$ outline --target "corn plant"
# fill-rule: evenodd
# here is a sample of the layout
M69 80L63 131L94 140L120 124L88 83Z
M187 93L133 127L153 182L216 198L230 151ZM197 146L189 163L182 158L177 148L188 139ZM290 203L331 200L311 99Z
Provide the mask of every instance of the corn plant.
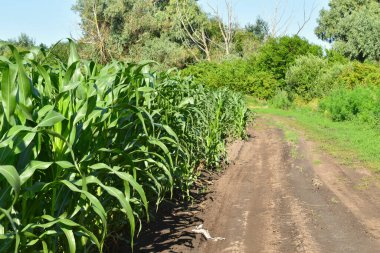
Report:
M229 136L243 137L247 116L242 96L226 90L213 91L195 83L189 78L181 78L175 72L155 73L148 69L152 62L133 63L113 62L103 66L93 62L79 59L74 42L70 41L71 52L68 62L45 63L46 53L40 50L20 53L14 46L8 46L12 54L10 58L0 57L0 252L81 252L104 251L105 240L127 225L130 229L130 241L132 248L136 233L141 229L141 219L149 220L149 208L158 205L164 198L171 197L174 190L179 190L188 195L189 189L196 178L195 168L202 162L209 168L219 167L225 154L224 139Z

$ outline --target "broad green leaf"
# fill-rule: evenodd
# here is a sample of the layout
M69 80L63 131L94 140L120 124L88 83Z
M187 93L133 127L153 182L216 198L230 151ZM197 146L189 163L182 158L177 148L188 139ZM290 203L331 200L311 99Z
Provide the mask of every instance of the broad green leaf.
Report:
M52 105L47 105L45 106L39 110L38 109L37 116L38 114L37 122L39 122L45 117L48 112L49 114L49 112L54 110L54 106Z
M61 227L61 228L65 235L66 236L69 247L69 249L70 253L75 253L76 251L76 246L75 237L73 231L69 229L67 229L63 227Z
M0 174L4 177L14 190L15 193L14 204L20 192L21 186L20 176L15 168L15 167L8 165L0 165Z
M192 105L194 104L194 98L190 97L184 99L179 103L178 108L182 108L189 104Z
M64 169L74 168L75 167L74 164L70 163L72 162L66 161L59 161L55 162L57 165Z
M37 170L45 170L50 167L53 163L51 162L33 161L32 160L29 164L21 174L20 177L21 186L22 185L33 176L34 172Z
M31 82L30 80L27 76L25 68L24 69L23 61L16 47L9 45L10 48L18 66L18 82L19 94L18 92L19 99L19 103L23 104L25 107L31 109L32 104L31 99Z
M16 100L17 90L15 86L15 81L17 73L17 69L15 65L11 64L10 63L4 71L3 69L2 76L1 89L2 101L3 109L8 120L8 122L15 111L16 107Z
M68 61L68 66L70 66L75 62L76 62L80 59L78 54L76 45L72 39L68 39L69 41L70 49L70 53Z
M52 126L57 123L62 121L66 118L59 113L55 111L51 111L38 123L38 127L48 127Z

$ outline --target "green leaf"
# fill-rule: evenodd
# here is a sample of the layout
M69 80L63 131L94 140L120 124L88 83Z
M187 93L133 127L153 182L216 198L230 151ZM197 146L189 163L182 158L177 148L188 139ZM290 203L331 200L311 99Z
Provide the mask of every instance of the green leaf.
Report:
M47 105L42 108L38 110L37 114L38 116L37 121L40 122L43 118L44 117L45 117L47 113L54 110L54 106L52 105Z
M48 127L52 126L57 123L62 121L66 118L59 113L55 111L50 111L44 118L44 119L39 122L38 127Z
M68 39L69 41L70 49L70 53L68 61L68 65L69 67L75 62L79 61L79 55L77 51L77 48L75 43L72 39Z
M45 170L50 167L53 163L51 162L33 161L31 161L20 176L20 180L21 184L22 185L33 176L34 172L37 170Z
M75 253L76 251L76 246L75 237L73 231L69 229L67 229L63 227L61 227L61 228L65 235L66 236L69 247L69 252L71 253Z
M77 112L77 113L74 120L73 125L75 125L86 116L87 112L87 106L88 108L87 104L88 105L87 101L86 101Z
M66 161L59 161L55 162L57 165L64 169L74 168L75 167L74 164L70 163L72 162Z
M17 90L15 86L14 85L17 73L17 69L15 65L11 64L10 63L2 73L1 93L2 97L2 103L6 117L9 121L11 116L12 116L15 111L16 107L16 100Z
M178 143L179 140L177 135L170 126L166 125L162 125L162 126L166 131L168 134L175 138L175 139Z
M179 103L178 107L181 108L182 108L190 104L191 105L195 104L194 103L194 98L190 97L184 99Z
M123 209L122 209L126 214L130 225L130 229L132 237L132 243L130 244L133 244L133 238L135 230L135 220L132 208L129 202L121 191L114 187L104 185L100 180L93 176L90 176L86 178L88 184L95 183L102 187L105 191L118 200Z
M32 104L31 99L31 82L29 78L27 76L23 63L23 61L16 47L9 45L10 48L16 61L16 63L18 67L18 80L19 92L18 97L19 95L19 103L23 104L26 108L31 108Z
M14 204L17 199L20 192L21 186L21 182L20 177L15 167L8 165L0 165L0 173L7 181L11 186L14 189L15 193Z

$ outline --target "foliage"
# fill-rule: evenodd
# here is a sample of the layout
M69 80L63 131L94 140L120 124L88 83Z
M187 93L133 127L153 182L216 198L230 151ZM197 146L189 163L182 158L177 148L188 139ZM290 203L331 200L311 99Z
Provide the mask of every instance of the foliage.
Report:
M219 54L224 50L223 41L218 18L214 16L210 16L202 10L196 0L185 0L181 1L171 0L162 1L158 0L124 0L118 1L96 0L77 0L74 9L81 16L81 27L84 35L82 41L88 45L85 51L87 58L95 58L105 62L115 59L134 61L141 59L154 59L167 66L184 67L186 64L205 59L211 60L212 57L219 58Z
M342 72L336 80L336 82L339 86L348 88L352 88L356 86L380 86L380 66L366 63L352 62L353 63L346 64Z
M288 69L295 61L299 56L304 55L311 54L317 56L322 56L322 50L319 46L310 44L308 41L297 36L290 37L288 36L277 38L272 38L267 41L259 50L256 56L251 60L256 66L257 69L268 72L272 73L275 79L279 80L281 84L285 84L284 83L285 76Z
M333 49L325 49L326 57L329 63L338 63L345 64L349 62L349 59L342 54L340 52Z
M86 1L82 0L78 0L74 8L80 16L82 21L81 25L84 35L82 40L90 46L87 49L88 58L96 58L104 62L110 61L112 58L119 59L131 58L130 53L133 46L144 49L146 42L157 38L170 36L171 46L182 48L175 37L176 33L174 29L176 18L171 16L171 11L164 11L169 4L169 1L156 1L144 0L140 1L130 0L115 1L97 0ZM135 60L134 58L129 60Z
M374 88L362 87L358 86L351 90L349 89L341 88L333 92L325 98L320 102L320 110L329 116L334 121L344 121L357 119L366 123L375 124L379 124L380 108L380 88Z
M265 107L255 108L258 113L276 115L281 121L290 125L294 128L302 130L306 135L308 139L314 140L323 143L323 149L338 157L347 163L355 164L359 161L367 168L371 169L375 172L380 173L380 140L379 129L369 125L369 124L356 121L336 122L326 117L321 113L305 108L295 108L292 110L282 110Z
M214 62L211 63L207 62L200 63L190 66L183 71L183 75L193 75L196 81L204 84L210 87L227 87L233 90L243 92L246 94L254 96L261 99L267 99L272 97L278 89L278 83L270 73L263 71L256 71L250 63L249 61L241 59L236 59L234 60L229 60L218 63Z
M245 30L248 32L253 33L254 36L260 41L264 41L269 35L269 26L268 22L267 22L260 17L258 17L255 22L254 24L250 24L246 25Z
M19 47L26 48L31 48L37 45L34 39L29 36L25 33L21 33L17 39L16 40L12 40L12 39L8 41L10 43L15 45Z
M155 61L161 63L159 67L162 69L167 69L171 67L175 67L182 68L186 64L194 61L193 57L189 54L184 46L180 46L172 41L166 37L159 38L153 38L145 43L143 47L139 44L131 46L129 54L130 58L135 60L140 61L144 59L150 59Z
M19 51L29 50L36 46L36 44L35 40L31 37L24 33L21 33L18 37L17 39L10 39L6 41L1 41L0 39L0 55L3 55L9 57L11 54L11 50L5 45L10 44L11 44L15 46ZM45 45L41 44L41 46L46 47Z
M322 55L321 47L309 44L306 40L302 39L297 36L292 37L283 37L274 39L270 39L260 47L254 55L248 58L238 59L231 59L220 62L214 62L210 63L204 62L189 66L184 71L184 75L193 75L197 81L201 82L211 87L219 87L223 86L252 95L260 99L269 99L273 97L279 89L286 89L290 92L294 93L296 89L304 89L312 84L307 83L302 87L295 83L291 84L291 89L285 88L285 73L298 56L309 54L315 59ZM294 76L293 83L300 77ZM314 70L311 62L309 68ZM302 80L303 83L308 80Z
M84 61L79 58L74 44L70 41L70 53L68 63L59 62L55 65L45 65L43 52L25 52L21 54L11 44L12 57L0 59L1 90L0 127L0 251L45 252L77 252L103 251L106 238L121 230L126 224L130 226L131 244L141 219L149 219L148 208L159 203L176 189L181 189L186 195L196 176L196 167L201 163L210 168L220 166L225 157L224 138L229 136L238 137L244 136L247 112L242 96L227 90L212 91L197 84L188 78L181 78L172 73L149 73L149 62L138 64L128 64L116 61L103 67L91 61Z
M262 42L258 40L256 36L252 33L242 29L237 31L236 32L234 38L234 52L240 57L246 59L253 55L255 53L256 53Z
M357 86L366 87L380 86L380 67L377 65L367 63L353 62L348 62L337 54L333 56L327 56L327 58L322 58L311 55L299 57L289 69L286 75L287 90L293 95L297 95L307 102L315 98L321 98L328 94L333 90L339 88L346 88L351 89Z
M289 97L288 92L284 91L285 90L281 90L276 93L276 95L270 100L270 104L275 108L282 109L286 110L292 107L292 103Z
M318 21L318 26L315 31L318 37L329 42L334 42L334 47L352 59L363 61L367 59L380 61L380 39L378 35L380 32L380 2L377 0L363 0L359 1L353 0L331 0L329 3L329 9L327 10L323 9L320 13L320 17Z
M285 80L287 85L286 87L289 92L296 95L300 96L307 101L317 97L322 97L325 93L330 87L325 79L322 83L320 79L322 76L327 64L327 60L321 58L313 55L305 55L307 56L302 56L296 59L294 64L290 67L286 74L286 78Z

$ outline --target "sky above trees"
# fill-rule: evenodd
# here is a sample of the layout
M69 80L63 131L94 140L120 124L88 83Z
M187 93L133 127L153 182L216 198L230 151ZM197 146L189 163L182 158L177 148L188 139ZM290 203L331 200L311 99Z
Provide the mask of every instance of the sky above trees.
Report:
M80 21L79 16L70 9L76 0L40 0L36 1L18 0L0 0L2 8L2 15L0 15L0 39L4 40L17 38L22 33L26 33L36 40L37 43L44 43L49 45L63 38L70 37L78 38L82 35L78 25ZM309 0L269 0L265 1L257 0L233 0L234 6L234 15L239 24L243 26L249 23L254 23L258 15L270 24L277 23L278 35L286 34L294 34L298 29L298 24L303 23L305 9L307 17L314 6L315 6L310 22L305 26L300 35L315 43L325 46L327 44L317 39L314 33L317 18L321 9L327 7L328 0L319 0L315 1ZM224 0L199 0L201 6L208 12L213 12L209 6L219 9L220 13L225 15ZM279 8L276 16L276 6Z

